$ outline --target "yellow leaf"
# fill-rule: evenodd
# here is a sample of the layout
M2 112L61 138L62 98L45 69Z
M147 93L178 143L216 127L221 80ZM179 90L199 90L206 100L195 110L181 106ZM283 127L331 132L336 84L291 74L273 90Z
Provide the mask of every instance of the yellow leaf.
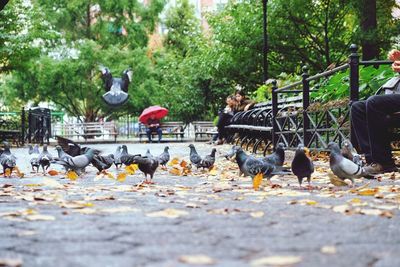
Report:
M6 175L4 176L11 176L11 169L6 169L4 174Z
M258 173L253 179L253 187L255 190L259 190L258 189L262 182L263 176L263 174L262 173Z
M117 181L119 182L123 182L125 181L127 177L127 173L119 173L117 176Z
M125 167L125 171L129 174L131 175L135 174L136 170L138 170L138 164L132 164L130 165Z
M187 162L184 160L183 159L180 163L180 166L183 168L187 167Z
M170 169L169 172L170 174L180 176L181 174L181 170L177 169L179 168L174 167Z
M293 265L298 263L302 261L301 257L295 256L270 256L272 257L267 257L261 258L254 260L251 262L251 266L256 266L254 267L263 266L270 266L268 265L275 266L288 266Z
M357 204L362 202L360 198L354 198L349 201L349 202L353 203L357 203Z
M175 158L172 159L168 164L169 166L173 166L174 165L179 164L180 159L175 157Z
M112 173L108 173L108 171L106 174L109 179L115 179L115 177Z
M373 196L380 190L377 188L367 188L365 189L359 190L357 194L363 196Z
M25 184L25 186L32 187L39 187L44 185L42 184Z
M210 175L215 176L217 175L217 169L215 165L209 172Z
M17 166L14 168L16 172L18 177L21 178L25 177L24 176L24 173L20 171L18 167Z
M71 170L67 172L67 178L71 180L71 181L75 181L78 177L77 173L74 171Z
M348 184L332 173L330 172L328 172L328 176L329 178L331 183L336 186L347 186Z
M208 256L206 255L196 254L198 255L183 255L179 257L179 261L186 264L193 265L212 265L216 263L216 261Z
M48 173L49 175L54 176L59 174L58 171L54 170L49 170Z
M318 204L318 202L313 200L309 200L305 202L307 205L314 205Z

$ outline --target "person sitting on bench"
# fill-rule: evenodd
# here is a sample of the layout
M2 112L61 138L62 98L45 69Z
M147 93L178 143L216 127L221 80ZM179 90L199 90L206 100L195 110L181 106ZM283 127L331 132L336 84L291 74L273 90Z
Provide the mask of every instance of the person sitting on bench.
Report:
M158 141L160 144L162 137L162 131L160 127L160 120L155 118L154 114L153 116L152 114L147 121L145 125L147 127L146 132L149 142L152 143L152 133L155 132L158 134Z
M389 131L388 117L392 114L400 111L400 94L392 93L393 94L378 95L370 96L367 100L354 102L351 107L351 126L355 134L353 140L360 153L364 153L367 165L363 168L367 174L374 175L389 172L398 171L393 160L391 150L391 135ZM400 58L393 58L392 51L389 55L389 59L393 60L392 68L394 72L400 72Z

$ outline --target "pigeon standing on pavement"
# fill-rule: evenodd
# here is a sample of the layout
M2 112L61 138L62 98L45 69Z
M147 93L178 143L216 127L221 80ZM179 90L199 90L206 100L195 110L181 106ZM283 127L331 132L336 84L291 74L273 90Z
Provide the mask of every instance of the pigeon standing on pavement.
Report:
M215 156L216 150L217 149L213 148L211 154L204 157L204 159L202 159L199 165L200 167L205 168L211 169L214 165L215 161Z
M51 163L52 159L53 161L53 157L48 151L48 149L46 144L44 144L42 149L42 153L39 156L39 164L42 168L43 169L43 173L50 167Z
M200 165L199 164L201 163L202 159L197 152L193 144L191 144L189 145L190 151L190 159L191 163L195 165L197 168L198 169Z
M114 162L114 155L112 154L108 154L110 155L94 155L94 156L91 162L93 166L97 168L99 172L99 173L104 171L110 168Z
M246 154L243 150L242 148L238 147L235 148L236 152L236 161L238 165L241 172L242 173L246 176L251 176L252 180L257 174L262 173L268 180L269 184L271 184L270 180L273 175L274 167L273 165L260 159L254 157Z
M299 183L301 189L302 185L303 178L307 178L308 184L310 187L311 177L311 176L314 171L314 166L312 160L307 156L308 150L303 144L299 144L296 150L294 158L291 165L292 172L297 176Z
M349 179L354 183L354 178L362 178L365 174L361 166L346 158L342 156L339 146L335 142L331 142L327 145L330 150L330 167L333 173L342 180Z
M140 154L132 155L128 153L128 150L126 145L123 145L122 147L122 151L120 155L120 157L121 163L125 165L126 166L128 166L134 163L134 157L137 156L141 156Z
M61 159L55 161L56 164L59 164L64 166L69 169L74 171L79 175L83 172L86 167L91 163L95 154L93 149L88 149L85 154L69 158L63 160Z
M350 140L347 139L343 141L342 144L341 154L346 158L361 166L363 166L363 163L361 157L356 151L350 141Z
M139 170L143 172L145 176L145 182L148 183L152 181L154 174L159 164L158 160L156 158L152 157L151 158L139 156L134 156L133 164L138 164L138 166ZM147 175L150 175L150 181L147 180Z
M40 172L39 171L39 165L40 167L39 160L40 153L39 150L39 146L36 144L33 148L30 144L29 149L29 151L28 152L30 156L30 162L32 170L34 172L36 167L36 173Z
M9 178L10 177L13 170L16 166L16 159L15 155L12 154L10 150L10 146L8 142L3 142L4 150L0 151L0 164L2 165L3 169L3 174L5 178L6 176L6 170L10 170L9 174Z
M118 146L114 154L114 165L115 165L117 169L122 166L121 157L122 147L120 146Z
M275 150L272 154L268 155L262 159L265 161L266 161L275 166L283 166L285 158L285 154L284 147L285 147L283 143L278 143Z
M145 156L145 157L152 158L153 156L150 151L150 149L147 149Z
M168 163L170 159L169 148L167 145L164 149L163 153L161 153L158 157L159 164L165 168L166 168L166 164Z

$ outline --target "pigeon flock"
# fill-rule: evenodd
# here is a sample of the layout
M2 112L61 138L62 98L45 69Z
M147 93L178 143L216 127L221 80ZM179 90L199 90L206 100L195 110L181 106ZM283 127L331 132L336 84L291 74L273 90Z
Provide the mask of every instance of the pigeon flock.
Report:
M136 154L130 154L126 145L118 146L113 154L102 154L99 150L87 147L83 147L66 138L57 137L58 143L56 147L57 156L53 156L48 150L47 145L43 145L41 153L38 145L33 146L29 145L28 150L32 171L38 173L41 169L45 175L51 164L61 165L66 172L72 171L81 176L90 164L98 170L98 174L104 173L114 165L117 169L135 164L140 171L144 173L146 183L151 183L156 171L159 166L165 170L170 159L169 146L165 147L163 152L157 156L153 156L148 148L146 155ZM227 160L235 159L239 170L239 175L249 176L253 179L261 174L271 186L271 176L292 173L298 178L299 187L302 188L303 179L307 177L308 187L311 188L311 177L314 171L314 166L307 147L302 144L298 145L290 168L284 166L285 158L285 147L283 143L279 143L275 148L274 152L264 157L257 157L247 154L240 146L233 146L225 156ZM349 141L345 139L340 150L338 143L331 142L327 145L330 151L329 163L332 173L342 180L349 179L353 184L355 179L367 176L363 169L361 157L357 154ZM202 157L198 154L194 145L189 144L189 155L190 163L198 169L201 168L211 170L215 165L217 149L212 148L211 153ZM12 172L16 167L16 158L10 150L10 146L7 142L3 142L3 149L0 149L0 163L2 167L4 177L10 177Z

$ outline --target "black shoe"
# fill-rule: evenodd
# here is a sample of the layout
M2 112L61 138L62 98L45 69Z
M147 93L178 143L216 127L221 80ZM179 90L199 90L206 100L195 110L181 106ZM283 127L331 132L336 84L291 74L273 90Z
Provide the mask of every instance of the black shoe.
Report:
M398 168L393 164L388 165L384 165L377 163L373 163L368 165L363 168L365 173L368 175L374 175L392 172L398 172Z

